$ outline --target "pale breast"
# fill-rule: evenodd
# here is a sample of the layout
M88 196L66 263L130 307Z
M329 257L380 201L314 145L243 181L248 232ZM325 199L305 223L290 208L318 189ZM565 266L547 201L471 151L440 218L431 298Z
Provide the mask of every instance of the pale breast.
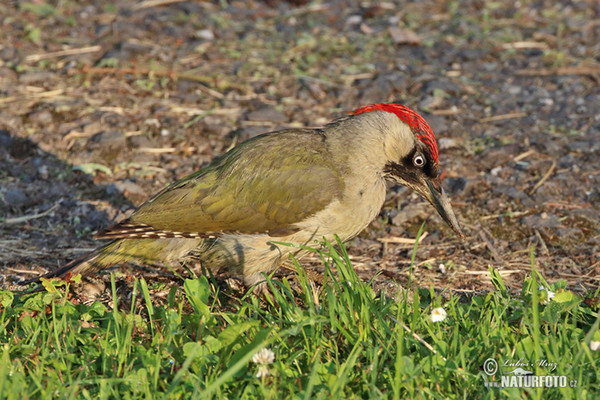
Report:
M354 237L369 225L368 224L378 215L384 202L386 188L384 179L374 179L368 180L364 179L362 180L355 180L355 184L351 185L346 185L346 190L342 198L334 201L326 208L301 224L304 233L313 232L317 231L319 236L324 236L331 239L336 233L342 240L348 240Z

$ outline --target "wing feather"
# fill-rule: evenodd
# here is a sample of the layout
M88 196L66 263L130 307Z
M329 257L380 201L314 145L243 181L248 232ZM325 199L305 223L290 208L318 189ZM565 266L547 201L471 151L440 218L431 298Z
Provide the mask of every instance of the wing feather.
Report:
M131 217L104 233L104 237L131 237L137 228L145 228L138 231L146 234L153 233L160 237L159 233L176 232L184 237L193 233L197 237L213 236L223 232L256 233L270 233L276 235L297 230L296 224L322 210L344 191L340 168L333 163L322 134L312 130L278 132L259 136L240 145L216 160L207 167L174 183L161 191L141 206Z

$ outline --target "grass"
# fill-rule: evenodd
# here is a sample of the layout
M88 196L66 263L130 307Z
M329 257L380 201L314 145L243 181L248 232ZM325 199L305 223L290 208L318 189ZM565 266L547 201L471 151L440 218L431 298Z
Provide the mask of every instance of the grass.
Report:
M126 310L112 279L112 310L98 301L88 305L72 303L58 281L46 281L46 292L28 295L0 292L2 308L0 319L0 398L10 399L47 398L191 398L272 399L405 398L597 398L600 393L600 354L589 349L590 340L600 340L598 306L566 290L563 282L548 285L532 266L532 275L523 281L523 290L517 295L509 293L497 271L490 270L496 291L465 300L449 292L443 297L432 289L399 290L396 300L376 294L370 285L358 279L342 244L339 251L328 242L320 253L326 270L323 286L317 290L297 263L301 291L295 292L288 281L267 280L271 292L262 300L251 293L236 299L215 290L208 277L186 280L183 287L173 287L164 302L156 301L143 278L136 282ZM566 376L568 386L557 388L506 388L486 387L486 382L498 382L518 365L538 375ZM430 318L433 308L443 307L447 313L445 321L434 323ZM484 373L493 369L490 359L496 360L500 368L492 375Z

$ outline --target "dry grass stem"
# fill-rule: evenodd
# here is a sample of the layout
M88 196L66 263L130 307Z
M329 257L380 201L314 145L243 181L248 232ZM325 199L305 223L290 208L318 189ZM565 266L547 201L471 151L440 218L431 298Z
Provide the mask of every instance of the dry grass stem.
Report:
M596 75L600 74L600 65L594 65L590 66L579 66L565 67L551 68L529 69L524 69L516 72L517 75L526 76L542 76L565 75Z
M34 62L46 59L75 55L91 53L102 51L102 47L98 45L85 47L69 49L58 51L46 53L38 54L33 54L25 57L24 62Z
M21 217L8 218L3 222L6 224L15 224L29 221L30 220L36 219L44 217L57 209L59 205L57 203L47 210L41 213L38 213L30 215L21 216Z
M483 123L494 122L509 119L523 118L523 117L527 116L527 113L523 112L513 112L515 113L510 113L493 116L480 119L480 122Z
M530 192L530 194L532 194L544 184L550 177L554 171L557 165L558 164L554 161L553 161L551 166L550 167L544 175L537 183Z

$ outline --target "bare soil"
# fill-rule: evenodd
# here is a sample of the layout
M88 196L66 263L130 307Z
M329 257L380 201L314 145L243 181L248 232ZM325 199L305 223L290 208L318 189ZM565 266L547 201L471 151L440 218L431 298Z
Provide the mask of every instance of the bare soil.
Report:
M47 1L4 1L0 5L0 287L14 288L18 280L52 270L98 245L92 234L121 219L166 184L196 170L237 143L261 133L287 127L319 126L365 104L396 101L417 109L430 122L438 139L445 186L468 237L461 243L430 207L406 188L391 187L382 213L367 230L347 245L358 273L385 289L407 281L413 244L403 239L414 238L423 220L427 234L419 245L415 261L415 284L470 292L490 289L489 266L497 268L508 286L516 290L531 270L531 250L537 268L550 282L565 279L572 288L590 290L600 283L600 2L594 1L521 0L517 8L513 2L459 1L412 1L364 2L328 0L310 2L192 1ZM318 277L322 267L316 258L305 263ZM128 273L157 276L142 269L127 269Z

